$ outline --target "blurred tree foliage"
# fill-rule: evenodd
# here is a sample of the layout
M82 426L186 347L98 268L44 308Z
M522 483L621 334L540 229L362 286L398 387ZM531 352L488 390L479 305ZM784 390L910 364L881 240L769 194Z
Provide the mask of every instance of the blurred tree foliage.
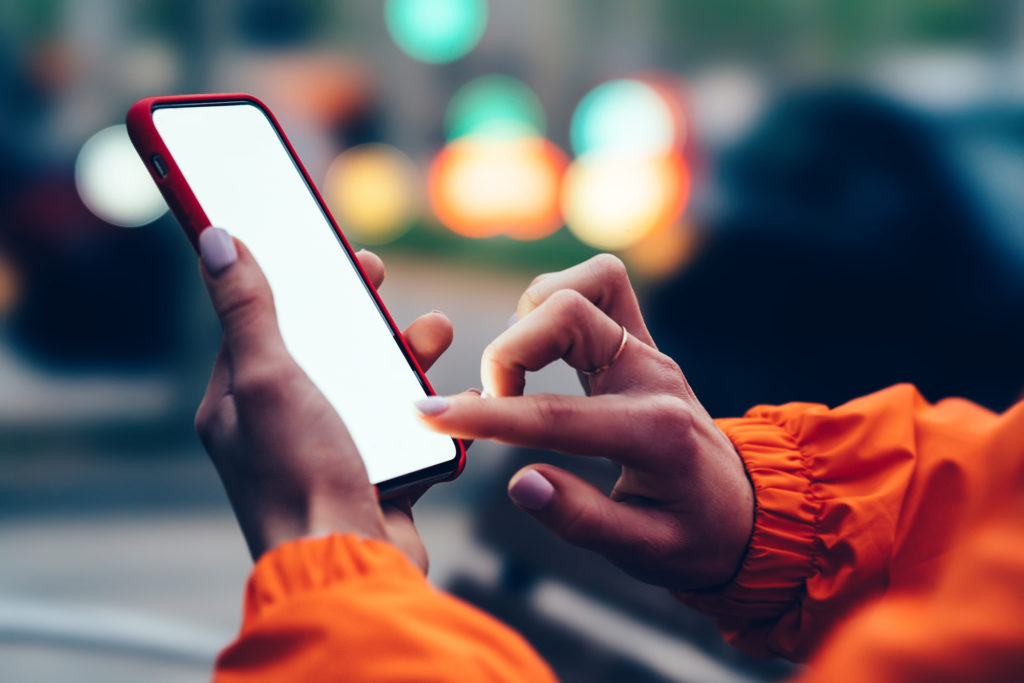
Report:
M982 2L975 0L714 0L662 0L660 30L663 44L670 46L667 55L677 66L725 58L741 61L753 60L770 66L814 59L821 66L840 66L857 61L882 49L911 45L991 43L999 38L1004 26L1014 15L1015 3L1009 0Z

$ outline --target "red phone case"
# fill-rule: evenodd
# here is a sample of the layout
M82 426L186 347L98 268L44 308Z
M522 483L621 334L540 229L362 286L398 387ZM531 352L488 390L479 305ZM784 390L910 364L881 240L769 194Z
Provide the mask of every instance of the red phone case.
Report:
M345 237L273 113L264 103L250 94L204 94L150 97L139 100L129 110L126 119L129 136L171 210L183 228L194 249L198 249L198 234L209 225L209 221L159 134L153 120L153 110L161 106L199 105L230 102L248 102L260 108L272 123L354 264L400 344L405 355L429 395L435 395L433 389L366 274ZM455 479L465 467L466 451L462 440L452 439L457 450L449 472L446 467L441 473L417 477L423 470L380 483L377 487L380 498L388 498L425 489L435 483ZM167 168L162 178L154 166L153 155L160 155ZM426 469L434 470L437 466Z

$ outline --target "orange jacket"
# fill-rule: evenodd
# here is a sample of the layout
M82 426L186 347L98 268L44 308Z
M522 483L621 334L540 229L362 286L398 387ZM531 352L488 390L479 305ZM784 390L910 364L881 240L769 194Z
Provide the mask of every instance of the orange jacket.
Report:
M832 409L809 403L751 409L745 417L718 421L743 457L757 495L755 526L743 567L726 587L679 597L715 617L727 638L743 650L800 659L816 654L805 679L827 681L1008 680L1024 673L1024 402L1001 416L957 398L929 406L912 386L900 385ZM398 551L385 544L349 536L286 543L258 561L248 585L241 635L217 660L216 680L544 681L553 675L520 636L477 610L432 588Z

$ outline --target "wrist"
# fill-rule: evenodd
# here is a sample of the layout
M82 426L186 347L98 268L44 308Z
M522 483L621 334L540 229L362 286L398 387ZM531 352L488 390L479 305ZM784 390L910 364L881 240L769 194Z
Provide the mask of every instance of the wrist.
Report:
M337 534L352 534L362 538L380 540L385 538L382 516L376 502L357 502L352 495L339 494L335 496L311 496L300 501L270 504L265 496L258 507L247 514L236 514L253 559L257 560L263 555L288 542L305 538Z
M715 496L724 503L725 508L720 518L723 522L715 527L717 551L713 553L717 565L707 585L711 589L729 584L739 573L746 557L754 531L756 502L754 486L740 453L727 435L716 428L721 444L722 461L727 475L717 484Z
M804 458L794 437L769 420L757 417L716 421L735 445L752 477L756 499L754 522L747 549L735 573L727 583L716 588L678 595L689 605L718 619L730 642L757 654L778 654L764 645L760 629L769 627L800 603L806 592L806 581L813 572L816 555L817 523L821 505L814 496Z

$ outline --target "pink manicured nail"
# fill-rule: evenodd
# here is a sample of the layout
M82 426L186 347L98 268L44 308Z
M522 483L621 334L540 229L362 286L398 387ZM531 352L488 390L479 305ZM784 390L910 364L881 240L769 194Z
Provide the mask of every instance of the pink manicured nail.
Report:
M446 398L437 396L431 396L414 402L415 407L423 416L434 416L446 411L450 404Z
M200 254L204 264L211 275L217 275L236 262L238 254L233 239L229 232L222 228L208 227L199 234L199 242Z
M509 496L516 504L524 508L535 511L540 510L547 506L553 498L555 493L555 488L539 471L530 470L513 480L509 488Z

